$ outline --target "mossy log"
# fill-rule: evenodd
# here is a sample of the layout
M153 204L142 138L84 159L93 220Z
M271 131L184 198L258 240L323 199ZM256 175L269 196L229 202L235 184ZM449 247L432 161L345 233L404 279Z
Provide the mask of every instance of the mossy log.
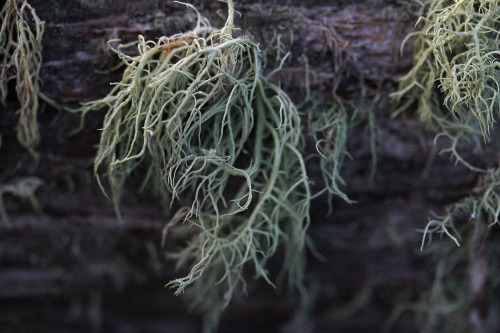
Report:
M412 68L411 44L400 53L401 42L414 28L420 7L396 0L333 1L262 1L236 1L236 25L258 42L262 50L270 48L269 62L279 62L279 57L291 51L290 58L273 78L300 105L309 88L327 100L334 94L350 105L365 106L358 112L376 112L376 173L370 178L374 163L369 126L363 122L357 124L347 144L351 157L344 162L342 176L346 185L341 188L356 203L348 204L339 198L322 195L311 202L311 223L308 233L319 255L309 254L306 272L310 304L301 307L286 291L277 291L263 281L249 279L249 296L227 308L220 323L219 332L376 332L381 330L399 305L415 299L416 285L431 275L428 258L420 254L421 232L432 212L441 213L446 205L469 195L478 182L477 174L438 152L448 144L445 137L434 143L435 134L413 114L395 119L387 111L389 103L374 104L375 98L384 100L397 89L397 80ZM117 219L111 202L104 197L93 176L92 166L104 114L94 113L86 117L84 130L69 136L80 123L79 116L43 103L38 115L40 142L37 161L18 144L15 132L18 104L14 95L9 95L5 106L0 106L0 184L9 183L22 176L36 176L44 181L36 196L44 215L37 214L28 200L5 196L5 204L11 225L0 224L0 331L85 332L90 330L108 332L198 332L201 328L201 317L164 285L179 274L161 246L162 229L168 219L159 201L146 192L136 194L135 187L125 188L121 203L122 222ZM140 33L152 39L191 29L197 17L183 5L169 1L107 0L32 0L31 4L46 25L42 43L41 92L63 107L74 108L81 103L105 96L110 90L110 83L119 81L121 74L116 56L107 47L107 40L119 38L124 42L135 40ZM462 157L484 168L498 165L500 146L498 131L492 131L491 141L479 155L465 146ZM193 5L214 23L225 22L225 4L217 1L193 1ZM419 327L411 311L405 311L391 325L390 332L417 332ZM309 176L314 188L322 183L317 159L308 163ZM279 257L268 262L270 274L278 274L281 262ZM314 142L308 142L307 149L314 153ZM280 50L275 47L279 35ZM481 256L479 250L470 255Z

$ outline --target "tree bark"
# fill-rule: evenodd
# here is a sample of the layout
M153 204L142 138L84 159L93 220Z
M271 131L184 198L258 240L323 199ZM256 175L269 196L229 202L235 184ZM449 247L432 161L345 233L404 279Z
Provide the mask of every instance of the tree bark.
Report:
M444 205L469 194L477 175L437 152L448 143L443 139L434 144L434 133L412 115L393 119L384 110L389 104L373 105L375 95L384 99L397 88L397 79L408 71L412 63L410 42L400 55L401 40L413 29L419 8L391 0L335 1L310 0L306 2L290 1L237 1L236 10L240 13L235 22L243 34L251 35L265 49L272 45L274 37L281 36L284 49L292 54L275 77L298 105L306 92L305 78L308 74L312 89L328 100L335 93L347 102L373 108L377 113L376 178L369 180L372 163L369 128L365 122L357 126L348 143L352 159L347 160L342 170L346 194L357 202L349 205L337 198L319 197L312 203L310 237L321 257L309 254L307 271L310 299L309 307L299 310L293 297L249 277L249 297L229 306L222 319L220 332L375 332L380 330L397 305L415 298L414 287L422 277L428 275L428 261L418 253L422 235L415 230L424 228L431 212L442 212ZM113 332L198 332L201 318L163 286L171 279L179 275L160 246L161 232L168 218L159 203L147 193L136 193L134 185L127 186L121 206L123 221L117 221L111 202L105 198L93 178L92 161L104 113L96 112L87 116L84 130L71 136L67 135L79 125L79 116L46 105L40 110L39 119L42 142L38 149L40 160L38 164L17 144L15 133L17 103L12 95L0 113L0 130L3 140L0 150L0 183L8 183L21 176L35 175L45 182L36 194L46 217L38 216L29 203L12 197L5 197L12 227L0 224L0 324L4 331L85 332L89 330ZM109 39L136 40L138 33L154 38L191 29L195 21L194 13L181 4L164 1L115 0L103 1L32 0L31 4L47 25L43 41L42 92L61 105L75 107L78 103L103 97L120 77L120 70L109 71L119 62L106 45ZM214 1L194 1L193 5L216 26L225 21L225 3ZM498 140L493 139L482 155L466 150L464 155L482 167L498 163ZM416 332L418 327L411 313L405 311L393 325L392 332ZM309 163L311 180L319 187L321 182L317 162ZM271 272L278 272L280 263L279 257L269 263ZM276 62L271 51L268 62Z

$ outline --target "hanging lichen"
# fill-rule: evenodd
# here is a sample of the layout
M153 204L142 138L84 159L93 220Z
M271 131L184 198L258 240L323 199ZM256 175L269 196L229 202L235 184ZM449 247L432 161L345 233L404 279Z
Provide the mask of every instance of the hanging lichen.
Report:
M400 82L399 91L393 95L398 101L406 96L407 102L400 110L407 108L413 103L417 102L419 116L425 121L434 123L443 130L466 130L472 133L478 129L486 138L494 122L499 117L500 45L500 7L497 0L463 0L459 1L431 0L426 15L420 18L419 23L423 24L423 29L407 37L417 36L414 46L414 67ZM436 85L443 94L444 98L443 102L451 114L441 108L441 100Z
M425 256L430 274L419 278L411 301L406 293L406 300L398 304L384 326L383 332L389 332L392 325L403 312L410 311L415 314L421 332L451 333L496 332L498 328L500 308L497 295L499 291L500 281L498 276L500 248L498 244L500 216L500 168L495 168L481 176L477 185L472 191L472 195L447 206L445 214L430 220L424 231L422 242L422 255ZM433 240L435 236L441 237L446 234L445 239Z
M42 58L41 53L41 42L44 29L44 24L36 14L34 9L24 0L7 0L0 13L0 97L3 105L6 101L8 83L14 79L17 98L20 104L18 125L16 129L18 141L34 156L36 156L34 149L40 141L40 137L37 120L37 113L39 105L39 97L40 83L39 76Z
M345 102L337 94L337 90L349 66L349 61L357 58L356 52L349 46L349 41L338 33L333 25L329 25L324 22L313 22L318 25L317 30L319 34L318 38L323 46L322 52L331 54L331 60L333 67L330 83L331 87L330 97L326 99L311 92L310 79L311 73L309 67L308 59L304 56L305 70L305 77L304 82L306 94L301 108L308 117L309 133L313 139L320 158L319 164L324 186L320 193L328 192L329 196L335 195L350 203L354 203L344 192L341 187L345 185L341 173L345 157L349 155L347 149L347 142L350 130L355 124L355 113L352 106L347 107Z
M399 91L391 96L402 105L393 113L395 115L415 104L420 118L451 140L452 146L448 151L461 163L476 171L483 171L464 160L457 147L473 144L476 148L480 147L480 136L487 140L494 123L500 118L500 50L500 7L497 0L463 0L457 1L429 0L426 14L417 21L423 26L421 30L409 35L406 40L416 37L414 45L414 66L410 72L400 80Z
M11 227L10 221L5 209L4 198L7 195L13 196L17 198L28 200L33 208L40 217L44 217L45 216L35 195L35 193L39 187L43 185L43 181L36 177L23 177L13 182L4 184L0 184L0 217L3 221L7 227Z
M483 311L484 306L490 302L489 295L499 286L497 258L500 253L496 241L500 219L500 168L488 171L473 190L474 194L462 200L447 207L445 215L430 221L425 229L422 244L423 249L426 238L430 241L435 234L446 235L451 238L455 246L448 244L440 244L429 248L426 252L436 259L436 272L432 286L421 298L421 303L417 312L423 312L424 325L429 332L492 332L496 330L498 319L493 312L489 313ZM487 307L495 308L500 304L491 304Z
M228 0L229 10L228 20L222 29L215 29L201 16L194 31L161 38L158 42L146 41L141 35L137 43L139 56L129 56L122 52L122 46L113 49L127 66L122 79L104 99L85 104L80 110L84 115L91 110L107 109L95 164L95 173L99 177L102 168L109 181L113 200L117 208L125 181L132 175L143 175L143 185L152 187L166 202L189 203L174 214L164 233L171 227L188 242L171 255L182 269L188 269L188 274L169 283L179 293L187 292L192 298L192 304L199 306L205 314L205 330L216 326L221 312L233 297L244 294L247 288L243 271L250 263L256 274L271 283L265 262L282 246L285 254L283 271L287 272L291 285L301 285L306 228L309 222L309 190L303 157L299 151L302 145L301 124L298 112L288 96L262 74L262 56L257 45L247 38L233 38L233 2Z
M349 134L349 129L353 126L353 122L344 106L338 102L328 107L321 107L315 108L311 111L312 131L313 136L316 143L316 149L321 158L319 163L325 186L324 190L331 194L339 196L347 202L352 203L353 201L341 190L341 186L346 185L341 175L341 171L345 157L348 156L347 147L347 141Z
M500 225L500 168L488 170L479 187L475 190L481 194L479 197L475 196L470 196L454 204L450 205L446 208L446 213L443 217L431 220L428 224L424 232L424 238L422 244L423 248L426 237L430 239L435 232L441 235L445 234L449 237L459 246L461 237L455 221L458 217L469 216L471 222L478 220L485 219L490 226L496 225Z

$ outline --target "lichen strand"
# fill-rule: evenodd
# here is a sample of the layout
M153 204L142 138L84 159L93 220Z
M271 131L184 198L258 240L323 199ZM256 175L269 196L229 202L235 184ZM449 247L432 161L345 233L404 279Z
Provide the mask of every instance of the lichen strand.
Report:
M406 109L415 102L418 104L418 113L420 118L435 125L440 130L450 133L458 132L481 133L483 137L487 138L495 120L500 117L499 104L500 100L499 71L500 67L499 56L500 7L497 0L461 0L457 1L437 0L430 0L426 15L420 18L418 22L423 25L421 30L408 36L407 39L416 36L414 47L414 67L400 82L399 91L392 95L399 102L405 97L406 101L397 112ZM451 113L441 108L441 100L437 86L444 96L444 104Z
M256 44L247 38L232 38L233 2L229 1L229 18L223 29L213 29L204 18L199 17L197 26L193 31L152 42L139 37L138 56L129 56L122 52L122 46L113 49L127 66L122 79L104 99L85 104L80 110L82 114L103 108L107 109L95 164L96 176L104 169L110 184L112 196L117 208L124 183L132 174L143 175L143 185L152 187L167 202L191 203L179 210L165 227L164 236L171 227L188 243L170 256L177 260L179 268L188 269L188 275L168 283L178 294L186 291L204 312L206 331L216 326L221 312L233 296L246 293L243 269L251 263L257 276L271 282L265 263L282 245L285 255L283 270L287 272L292 285L301 286L305 233L309 220L309 190L303 158L299 152L303 141L298 111L285 93L262 75L262 56Z
M341 186L346 185L341 175L341 171L345 157L349 156L347 150L347 141L351 127L353 126L354 122L348 114L346 107L338 102L336 102L327 107L317 106L319 107L312 107L311 116L312 134L316 144L316 149L321 158L319 162L321 172L325 185L324 189L331 195L336 195L340 197L348 203L354 203L341 189Z
M17 98L20 104L17 132L18 141L35 157L34 148L38 145L40 138L37 120L37 112L39 105L38 96L39 98L40 82L39 77L42 58L41 53L41 42L44 29L44 24L36 14L34 9L24 0L7 0L0 13L1 22L0 35L0 96L2 103L6 102L8 82L14 79Z
M460 241L461 237L459 229L456 225L456 220L460 221L465 216L473 223L482 219L486 220L490 226L496 225L500 225L500 168L495 169L490 169L484 176L480 184L475 190L479 195L470 196L454 204L447 206L445 215L439 218L430 220L424 231L424 236L422 242L422 249L425 244L425 239L431 240L433 234L437 233L442 236L444 234L451 238L457 246L460 246Z
M43 184L42 180L36 177L24 177L10 183L4 184L0 183L0 218L4 223L7 227L11 227L10 221L5 209L4 199L5 195L10 195L21 199L28 200L33 208L40 217L44 218L45 216L37 199L35 193Z
M214 228L214 213L208 210L189 220L189 225L184 225L184 232L192 236L189 246L180 249L174 256L181 265L189 264L192 268L188 276L172 281L169 285L177 288L177 293L181 292L187 287L192 286L190 293L208 316L206 323L215 323L221 311L231 298L232 294L240 295L245 292L245 281L243 277L244 263L251 262L256 274L271 283L265 268L266 262L276 251L281 244L284 248L285 258L283 270L288 271L290 285L300 285L302 280L304 243L309 211L309 195L304 163L297 148L300 138L300 131L295 127L298 122L297 116L288 99L277 86L263 80L258 83L258 93L253 104L256 120L255 137L252 141L254 149L250 174L253 191L252 207L237 214L233 214L243 193L248 197L248 188L241 186L235 204L225 209L219 218L218 227ZM280 109L284 111L289 120L279 119Z
M500 252L497 245L498 233L497 229L500 222L500 167L489 171L483 176L478 185L474 190L474 194L456 203L449 205L444 216L431 220L424 231L422 247L427 255L434 259L436 272L430 287L420 296L420 302L410 307L416 312L422 315L423 331L430 332L492 332L496 331L498 319L495 314L496 310L488 312L483 311L485 307L497 308L499 304L487 304L496 300L487 296L497 292L500 281L498 277L498 256ZM436 242L424 248L426 238L430 241L434 234L450 236L452 242Z

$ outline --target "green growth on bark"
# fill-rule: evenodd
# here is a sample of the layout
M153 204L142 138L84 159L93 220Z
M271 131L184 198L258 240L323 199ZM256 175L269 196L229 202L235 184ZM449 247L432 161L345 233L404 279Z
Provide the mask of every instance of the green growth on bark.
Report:
M39 77L42 58L41 53L41 42L44 29L44 24L36 14L34 9L24 0L7 0L0 13L0 100L5 104L8 91L7 87L10 81L15 81L15 88L20 107L18 111L19 119L16 130L18 140L32 155L36 156L34 149L38 145L40 138L37 120L37 113L39 105L39 99L40 82Z
M349 61L357 59L357 55L349 46L349 42L337 32L333 26L321 25L320 29L325 40L323 52L328 52L332 55L333 70L331 82L331 97L328 101L314 93L311 93L309 64L307 58L304 57L305 67L305 83L306 95L302 108L308 119L309 134L313 137L320 158L319 162L324 188L320 193L327 192L330 196L335 195L349 203L353 203L341 188L345 183L341 175L342 168L345 157L349 155L347 148L347 143L349 132L357 121L355 116L360 113L354 111L352 106L348 106L337 94L338 87L349 65Z
M477 171L484 171L473 167L462 159L456 148L465 141L475 140L479 147L478 138L482 137L487 140L494 123L500 118L500 37L500 8L498 0L460 0L456 1L438 0L429 0L426 14L419 19L418 24L422 26L421 30L411 34L406 38L416 38L414 44L414 66L410 72L401 79L398 91L391 96L402 105L394 115L416 104L419 117L453 141L450 151L460 162Z
M309 187L301 150L303 145L299 112L283 90L262 74L262 55L257 45L246 37L233 37L233 4L228 0L229 12L226 24L220 30L213 27L200 15L194 31L161 38L157 42L147 41L141 36L135 44L140 52L136 57L123 53L123 44L111 49L121 58L126 67L122 78L104 99L85 104L80 110L83 115L94 110L105 109L106 113L95 163L95 172L99 180L104 175L108 179L113 200L117 209L124 184L133 175L143 178L143 186L152 188L165 202L182 206L164 228L164 241L168 241L167 233L172 227L181 239L188 241L170 256L177 261L178 267L189 273L172 281L167 285L176 289L176 294L188 292L194 306L200 307L205 316L205 331L216 326L222 311L232 298L246 293L245 271L252 266L256 276L272 283L265 263L282 247L284 251L283 273L288 273L289 285L301 287L304 264L305 233L309 222Z
M458 246L460 246L461 237L459 229L455 223L465 216L468 216L470 222L485 220L489 226L500 225L500 168L488 170L479 187L474 190L480 194L470 196L454 204L447 206L445 215L434 219L430 220L424 231L424 236L422 242L422 250L427 238L430 242L434 234L447 235Z
M4 198L7 195L13 196L22 199L28 200L32 206L39 216L43 217L44 214L36 197L35 193L39 187L43 185L43 181L36 177L23 177L12 183L0 184L0 217L4 222L7 227L11 227L10 221L5 209Z
M407 300L398 305L386 323L384 332L388 332L395 320L405 311L414 312L420 325L420 332L453 333L483 333L496 332L498 328L499 310L498 294L500 285L498 257L500 253L498 228L500 221L500 168L488 170L481 178L469 197L447 206L445 214L430 220L424 231L422 242L422 251L430 265L430 274L419 281L412 301ZM430 242L433 237L445 235L450 239Z
M330 107L324 108L315 108L311 111L312 123L312 133L316 143L316 149L321 158L319 162L325 186L325 190L330 194L339 196L347 202L353 203L341 189L345 184L341 175L341 171L345 157L349 155L347 151L347 140L349 135L349 131L353 125L353 121L349 115L347 109L340 103L333 103Z
M405 96L407 100L402 109L408 108L415 101L418 105L418 113L423 120L434 123L443 130L453 129L474 131L478 129L486 139L493 124L499 115L500 45L499 31L500 27L500 7L497 0L463 0L457 1L431 0L426 15L420 18L418 22L423 25L421 30L408 36L407 38L416 36L414 47L414 67L400 82L399 91L392 95L399 101ZM443 102L447 110L442 110L439 90L443 95Z
M495 294L500 283L498 276L498 257L500 253L497 243L500 220L500 168L490 170L481 178L479 183L473 190L474 194L462 200L447 207L445 215L431 220L425 229L422 244L423 249L426 239L430 241L433 235L446 235L453 241L446 244L440 243L429 247L426 252L434 258L436 263L436 272L430 288L421 297L421 303L415 307L416 312L422 314L424 332L494 332L498 327L496 323L499 303L489 295ZM493 309L488 313L483 310L487 308Z

